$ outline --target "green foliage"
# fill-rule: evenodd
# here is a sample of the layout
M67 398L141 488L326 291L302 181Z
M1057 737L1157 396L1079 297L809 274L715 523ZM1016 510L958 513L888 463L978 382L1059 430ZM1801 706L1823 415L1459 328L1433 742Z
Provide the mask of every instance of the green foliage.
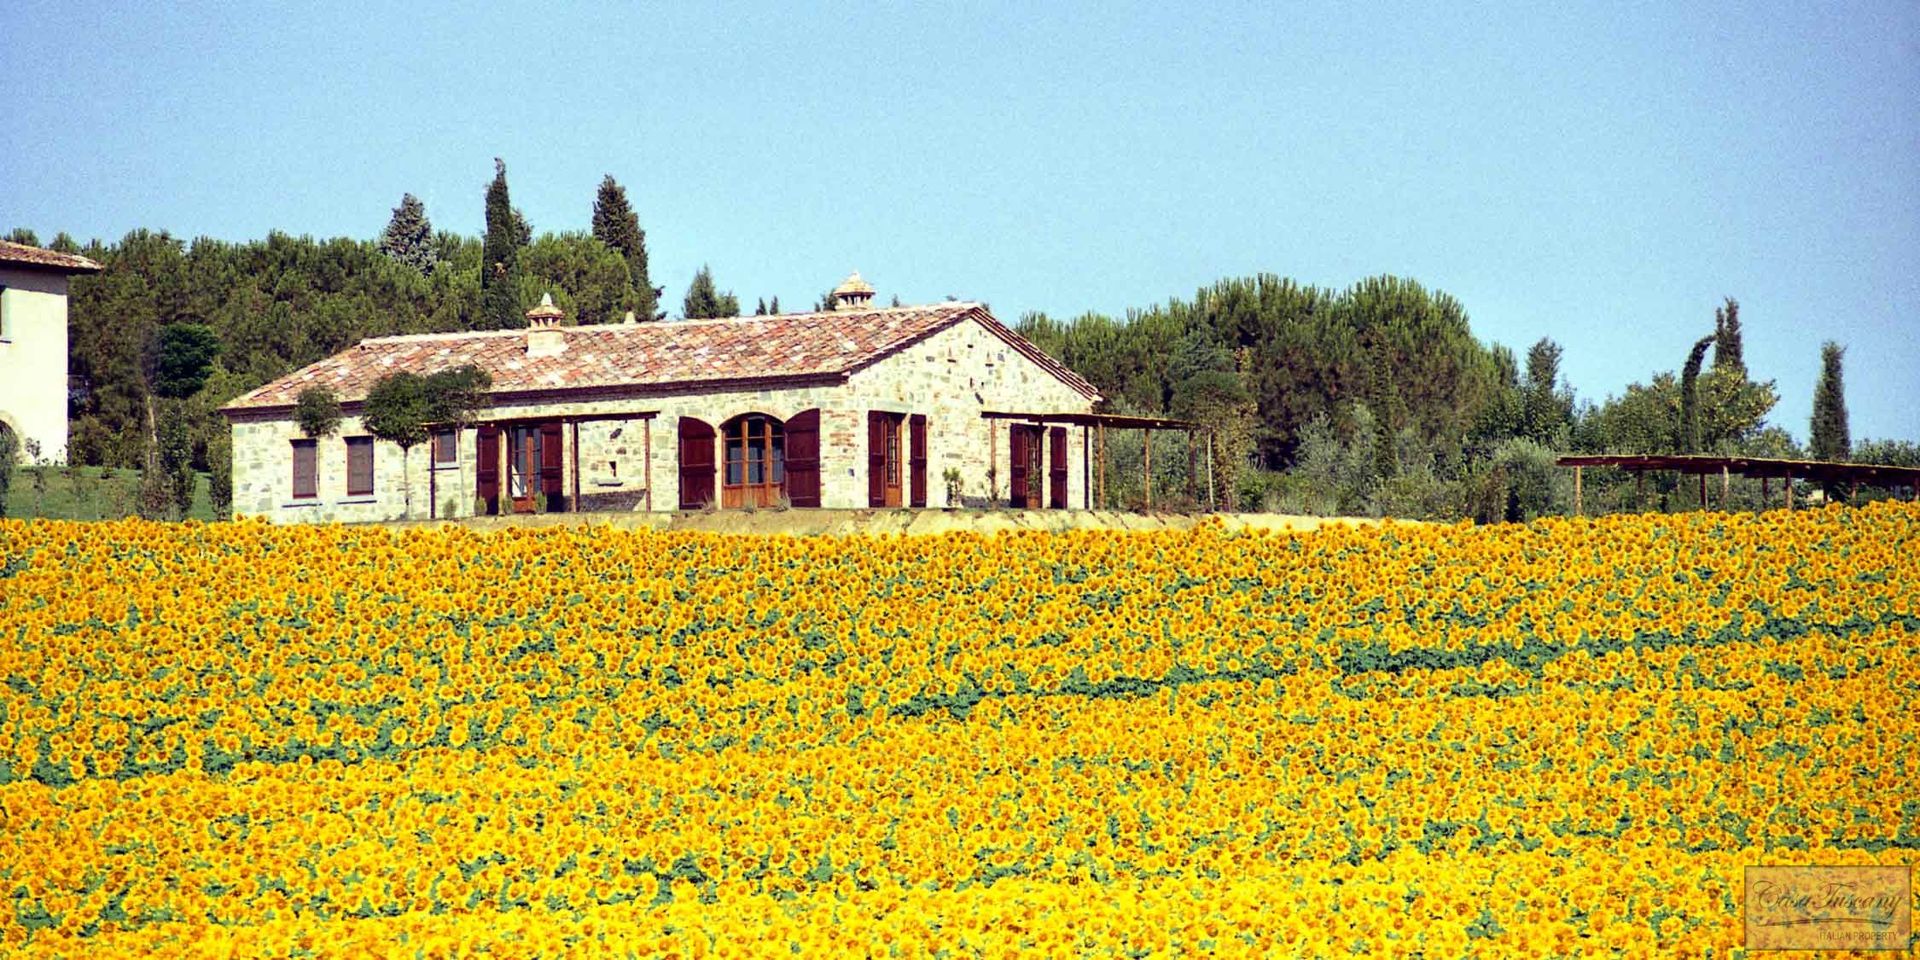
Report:
M202 323L182 322L170 324L159 329L155 340L152 383L153 392L160 397L179 399L192 395L203 386L221 349L219 338L212 328Z
M1702 338L1693 345L1683 366L1680 381L1680 397L1681 409L1679 439L1680 453L1699 453L1702 446L1702 432L1699 420L1699 403L1697 383L1706 352L1715 339L1711 336Z
M644 232L626 197L625 190L608 174L600 184L593 209L592 236L620 254L627 269L630 289L635 295L633 308L641 321L664 320L665 313L659 310L659 299L663 290L651 284Z
M1743 337L1738 313L1739 307L1738 302L1729 296L1721 308L1716 308L1715 321L1715 340L1713 370L1718 371L1725 370L1738 373L1741 378L1745 378L1747 372L1744 360Z
M471 424L476 413L486 408L488 404L487 392L492 383L490 374L475 366L468 364L433 372L424 379L430 422L463 425Z
M33 230L23 227L15 227L2 238L9 242L24 244L30 246L40 246L37 235Z
M208 498L213 516L218 519L227 519L231 516L232 490L231 435L229 431L217 432L207 446L206 457L209 470Z
M697 273L683 300L683 318L688 319L724 318L740 316L738 298L730 292L718 293L709 266L703 265Z
M379 249L387 257L424 275L431 274L437 263L437 255L434 248L432 227L420 200L410 193L403 195L400 205L393 209L391 218L379 241Z
M1552 449L1527 438L1514 438L1503 443L1496 451L1492 459L1493 466L1504 476L1507 496L1503 519L1516 522L1530 521L1542 516L1564 512L1564 501L1571 498L1559 490L1566 479L1555 465L1556 455Z
M16 465L19 455L19 443L14 431L3 423L0 423L0 518L8 517L8 502Z
M556 302L578 325L620 322L626 312L639 306L630 284L627 264L614 249L587 233L569 232L544 235L520 252L520 288L515 297L516 303L536 302L543 293L552 292Z
M527 223L511 205L503 160L495 158L496 174L486 193L485 210L486 227L480 281L483 304L478 325L479 329L510 329L525 325L519 298L519 252L529 239Z
M361 423L375 438L396 444L405 450L423 442L428 438L428 425L432 420L432 406L428 398L426 378L405 370L388 373L374 384L363 404L361 415Z
M1845 461L1851 458L1850 428L1844 393L1843 370L1844 348L1835 342L1827 341L1822 348L1822 371L1815 388L1810 434L1812 455L1819 460Z
M1562 448L1566 445L1572 425L1574 401L1571 390L1562 387L1559 371L1563 348L1549 338L1542 338L1529 349L1525 382L1521 385L1522 405L1519 435L1546 446Z
M294 414L295 421L305 436L316 439L324 438L331 435L337 430L342 418L341 404L333 390L325 385L317 385L303 389L296 399Z
M162 407L158 421L157 471L155 484L160 491L158 502L163 503L167 520L185 517L194 502L197 475L192 468L192 444L189 427L182 405L177 402L169 402ZM143 506L150 506L148 500L143 496Z

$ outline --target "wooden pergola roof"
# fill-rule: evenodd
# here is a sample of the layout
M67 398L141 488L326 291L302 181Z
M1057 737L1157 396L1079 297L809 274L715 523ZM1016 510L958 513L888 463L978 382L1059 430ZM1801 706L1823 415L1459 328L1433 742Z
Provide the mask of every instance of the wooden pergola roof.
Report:
M1734 474L1758 478L1787 477L1826 482L1886 485L1912 485L1920 482L1920 468L1886 465L1766 458L1687 455L1569 455L1558 458L1557 465L1565 467L1618 467L1629 471L1670 470L1686 474Z
M1031 413L996 411L984 411L981 415L985 419L1016 420L1037 423L1047 423L1105 427L1115 429L1135 429L1202 430L1206 427L1199 422L1158 417L1095 413Z

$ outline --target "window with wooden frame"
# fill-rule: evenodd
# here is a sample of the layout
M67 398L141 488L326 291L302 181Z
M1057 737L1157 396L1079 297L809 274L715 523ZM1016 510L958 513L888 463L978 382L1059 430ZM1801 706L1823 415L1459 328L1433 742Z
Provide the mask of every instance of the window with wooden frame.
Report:
M432 436L432 466L437 469L449 469L458 466L458 433L452 429L435 430Z
M374 492L374 438L370 436L346 437L347 465L347 496L371 496Z
M721 507L736 508L750 503L755 506L773 506L778 503L784 487L785 427L779 419L759 414L748 414L730 420L722 425L723 463Z
M312 439L296 439L291 441L292 465L292 498L297 499L311 499L317 497L317 442Z

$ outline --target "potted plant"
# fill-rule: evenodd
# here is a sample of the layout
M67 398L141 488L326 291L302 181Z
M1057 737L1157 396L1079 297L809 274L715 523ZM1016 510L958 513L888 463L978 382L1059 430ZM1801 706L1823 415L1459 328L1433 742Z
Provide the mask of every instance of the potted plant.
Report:
M961 472L956 467L948 467L943 472L943 479L945 483L947 496L945 510L956 510L962 505L964 483Z

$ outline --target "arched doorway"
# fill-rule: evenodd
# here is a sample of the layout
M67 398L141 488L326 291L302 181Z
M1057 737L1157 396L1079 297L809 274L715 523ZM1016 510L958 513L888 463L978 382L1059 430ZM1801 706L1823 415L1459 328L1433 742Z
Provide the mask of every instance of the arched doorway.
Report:
M733 509L745 506L770 507L778 505L783 494L785 481L786 430L782 421L768 415L754 413L738 416L722 424L720 433L722 446L721 508Z

